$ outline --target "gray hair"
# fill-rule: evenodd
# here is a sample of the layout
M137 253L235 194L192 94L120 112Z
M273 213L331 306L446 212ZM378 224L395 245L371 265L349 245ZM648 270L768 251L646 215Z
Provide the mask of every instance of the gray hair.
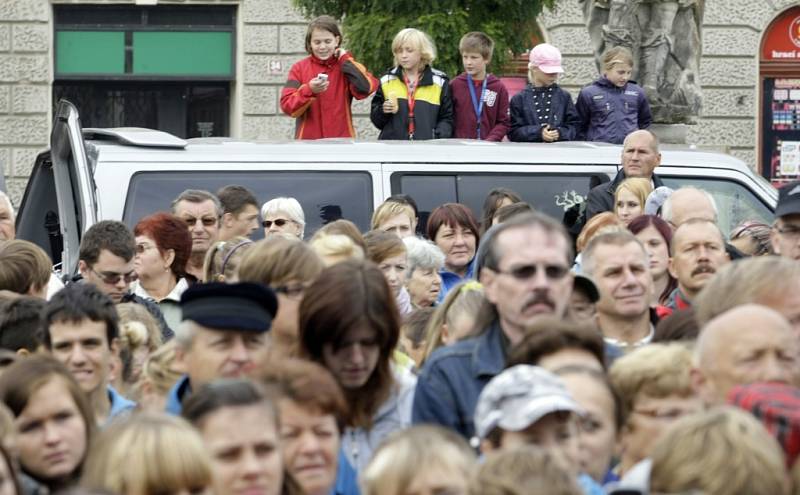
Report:
M661 216L665 221L670 222L672 221L672 203L676 193L683 191L693 190L702 193L707 198L711 205L714 212L714 216L715 222L718 218L718 210L715 199L709 192L694 186L684 186L672 192L666 199L661 207Z
M174 338L176 345L184 350L190 349L193 343L195 323L190 320L182 320L174 331Z
M413 273L417 269L434 269L438 271L443 267L445 259L445 255L435 243L418 237L411 236L403 239L407 252L407 261L408 265L405 278L410 279Z
M6 193L1 190L0 191L0 200L4 201L7 205L11 215L12 219L16 219L16 213L14 209L13 205L9 197Z
M595 267L595 253L599 246L606 245L610 245L621 247L634 243L640 247L646 266L648 259L647 253L641 242L627 229L622 231L615 231L599 234L592 238L584 249L581 254L581 268L584 274L590 276L594 275Z
M262 218L280 213L286 214L289 218L300 226L300 238L302 239L304 235L305 221L304 213L301 205L294 197L278 197L264 203L261 208L261 214Z
M182 192L179 196L175 198L171 204L171 210L173 214L176 214L176 207L179 202L184 201L192 203L202 203L209 200L213 202L218 218L221 218L223 214L223 209L220 201L215 195L205 190L187 189Z

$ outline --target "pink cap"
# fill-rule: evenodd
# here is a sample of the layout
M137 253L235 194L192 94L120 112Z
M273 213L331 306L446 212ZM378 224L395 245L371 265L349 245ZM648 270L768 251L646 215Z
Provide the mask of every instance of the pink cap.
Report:
M564 71L561 65L561 52L554 46L547 43L544 43L537 45L530 51L529 60L529 66L536 67L544 73L563 73Z

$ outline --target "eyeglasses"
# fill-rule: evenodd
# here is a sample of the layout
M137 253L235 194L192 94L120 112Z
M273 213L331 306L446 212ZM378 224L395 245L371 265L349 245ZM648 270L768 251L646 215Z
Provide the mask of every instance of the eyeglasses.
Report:
M308 284L299 284L295 285L283 285L272 288L276 292L282 294L291 299L299 299L304 293L308 286Z
M214 226L218 224L219 218L217 217L203 217L199 218L191 217L182 217L182 219L191 227L195 225L199 220L203 226L208 227Z
M562 265L549 264L545 265L541 264L533 264L527 265L518 266L506 271L505 270L495 269L493 270L499 273L510 275L518 280L527 280L536 276L540 268L543 269L546 277L551 280L559 280L565 277L570 271L569 267Z
M282 227L288 223L293 221L294 220L280 219L280 218L273 221L271 220L263 220L261 225L265 228L269 228L271 227L273 223L278 227Z
M88 269L97 276L105 283L109 285L114 285L118 284L123 278L125 282L127 284L133 283L131 282L138 280L138 275L134 270L126 274L122 274L114 272L98 272L92 268Z
M156 246L149 245L145 244L137 244L135 248L135 252L139 255L144 254L147 250L152 249L156 249Z

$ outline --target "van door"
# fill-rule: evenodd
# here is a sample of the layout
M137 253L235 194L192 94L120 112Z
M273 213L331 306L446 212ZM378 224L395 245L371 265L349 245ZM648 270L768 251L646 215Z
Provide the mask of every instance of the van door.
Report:
M86 153L78 111L73 104L61 99L55 112L50 144L50 152L58 209L56 221L62 242L62 274L71 275L77 272L79 245L83 233L97 221L95 190L88 158Z

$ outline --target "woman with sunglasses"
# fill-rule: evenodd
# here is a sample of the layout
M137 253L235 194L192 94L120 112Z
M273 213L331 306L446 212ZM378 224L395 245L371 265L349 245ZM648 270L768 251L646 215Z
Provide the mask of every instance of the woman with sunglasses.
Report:
M295 238L271 237L254 244L243 257L239 266L238 275L240 281L261 283L271 287L276 293L278 301L278 310L271 327L271 351L277 356L283 357L296 355L298 344L298 311L306 289L317 277L323 269L323 261L309 245Z
M282 234L288 236L295 236L302 240L304 235L305 221L304 213L300 204L295 198L287 197L278 197L267 202L261 207L262 222L265 237Z
M181 295L188 287L189 283L185 268L191 254L192 244L191 235L186 227L186 223L178 217L164 212L153 214L143 218L137 223L134 229L136 244L136 254L134 258L134 268L139 278L132 286L133 293L143 298L155 301L159 306L169 327L176 330L180 324L181 313L179 304Z

